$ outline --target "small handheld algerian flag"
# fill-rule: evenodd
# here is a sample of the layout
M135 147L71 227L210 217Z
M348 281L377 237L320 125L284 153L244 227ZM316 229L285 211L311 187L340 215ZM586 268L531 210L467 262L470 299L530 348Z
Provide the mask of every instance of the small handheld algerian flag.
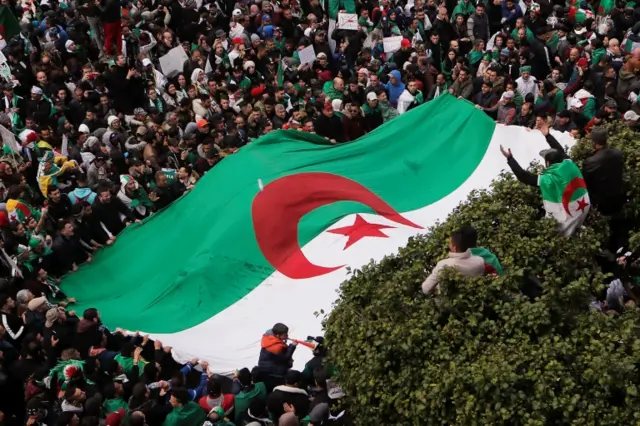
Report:
M558 221L560 230L565 236L570 236L582 224L588 213L590 206L590 201L585 182L579 169L573 161L567 159L559 163L553 164L540 175L538 183L541 190L544 205L546 212Z
M593 12L589 10L586 10L575 7L570 7L569 13L568 15L569 19L575 22L580 24L584 23L588 19L593 19L594 17Z

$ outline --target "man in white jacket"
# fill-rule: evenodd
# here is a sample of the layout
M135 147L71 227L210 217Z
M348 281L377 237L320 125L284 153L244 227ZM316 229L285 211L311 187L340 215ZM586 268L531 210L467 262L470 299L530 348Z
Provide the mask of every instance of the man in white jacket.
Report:
M484 274L484 259L479 256L472 255L470 249L469 242L462 231L456 231L451 234L449 244L450 252L447 258L439 261L433 269L431 273L423 283L422 288L423 293L430 294L439 287L439 275L445 267L450 267L458 271L461 275L470 277L481 276Z
M419 105L423 103L424 99L421 91L417 89L417 85L415 81L409 81L405 89L398 99L397 109L400 115L402 114L410 109L415 102L415 105Z

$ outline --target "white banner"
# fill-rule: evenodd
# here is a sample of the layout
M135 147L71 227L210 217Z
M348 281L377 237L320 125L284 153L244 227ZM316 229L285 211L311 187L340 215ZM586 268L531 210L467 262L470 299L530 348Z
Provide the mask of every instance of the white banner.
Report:
M338 14L338 19L337 28L347 30L358 30L358 21L357 14L345 13L342 12Z
M22 151L22 147L18 142L15 135L11 131L4 127L5 126L0 125L0 136L5 144L10 147L12 151L19 155Z
M383 38L383 42L384 50L385 53L392 53L400 49L403 38L402 36L394 36L390 37L387 37Z
M316 56L315 51L313 45L309 45L303 49L298 52L300 60L301 65L307 64L311 64L316 61Z
M185 61L189 58L181 45L172 49L164 56L160 57L159 62L162 69L162 73L167 77L170 78L182 72Z

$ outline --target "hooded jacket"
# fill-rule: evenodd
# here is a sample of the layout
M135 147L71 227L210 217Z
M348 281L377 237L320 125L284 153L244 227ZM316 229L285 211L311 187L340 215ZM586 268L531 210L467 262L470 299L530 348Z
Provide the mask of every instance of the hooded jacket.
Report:
M87 187L80 187L75 189L67 195L71 203L74 205L80 202L87 202L92 205L94 201L97 194Z
M389 94L388 98L390 103L393 107L396 107L399 98L405 89L405 85L401 79L401 74L399 70L394 70L390 73L396 80L396 84L392 84L391 80L384 86L388 90Z
M283 377L292 366L292 356L297 346L287 345L273 333L273 330L269 329L263 336L261 342L261 349L258 364L258 368L265 374L274 376Z

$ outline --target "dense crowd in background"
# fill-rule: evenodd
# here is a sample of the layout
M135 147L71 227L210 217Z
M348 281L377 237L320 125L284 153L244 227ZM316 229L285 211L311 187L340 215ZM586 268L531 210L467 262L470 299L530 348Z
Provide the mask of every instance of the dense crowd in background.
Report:
M202 176L247 143L276 128L315 133L333 144L353 141L421 104L447 94L469 101L498 123L536 128L548 136L550 128L584 136L603 123L622 119L630 129L640 130L640 8L632 1L475 1L317 0L80 0L65 2L54 0L4 0L0 6L0 45L7 64L1 64L0 122L3 142L0 163L0 226L3 234L0 255L0 424L15 425L243 425L349 424L349 415L340 404L341 391L333 386L322 338L315 338L314 357L303 371L290 370L296 343L287 344L287 326L278 323L264 335L255 369L240 368L232 378L211 373L207 362L176 363L169 348L144 336L105 328L96 309L74 312L74 299L65 294L59 278L74 271L105 246L113 245L124 228L163 209L194 187ZM606 135L595 132L596 157L592 162L598 209L619 201L609 186L620 159L606 147ZM476 247L473 229L452 235L452 252ZM181 47L188 60L167 73L159 62ZM357 14L357 29L334 28L337 11ZM300 51L312 45L315 61L302 63ZM472 265L474 275L486 273L486 265ZM387 42L395 35L403 38L393 50ZM520 180L534 182L522 170L514 170ZM425 293L437 286L437 274L432 276ZM552 145L559 160L565 155L561 146Z

